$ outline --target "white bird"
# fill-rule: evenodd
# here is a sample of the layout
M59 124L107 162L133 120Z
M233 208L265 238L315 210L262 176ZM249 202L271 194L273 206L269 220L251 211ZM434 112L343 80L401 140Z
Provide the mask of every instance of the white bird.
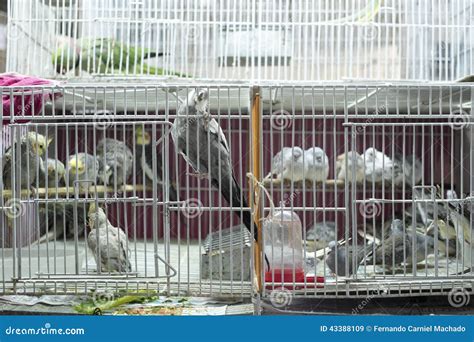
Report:
M103 209L92 203L89 208L88 215L88 224L91 231L88 236L87 241L88 246L92 251L96 262L97 268L104 272L118 272L123 273L131 271L131 264L129 258L130 252L128 248L129 243L127 236L123 230L118 227L113 226L108 219Z
M339 155L336 160L336 180L346 180L351 183L354 179L356 183L362 183L364 179L365 175L364 163L364 159L358 152L354 151L350 151L346 154L344 153ZM353 169L355 169L355 178L353 173ZM347 161L347 170L346 167L346 159ZM347 174L347 179L345 178Z
M321 182L325 181L328 177L329 171L329 160L326 154L321 148L317 147L311 147L304 152L303 162L304 164L304 178L313 182Z
M280 180L285 180L302 181L304 178L304 172L303 157L304 151L300 147L297 146L293 147L283 147L282 150L275 154L275 155L272 159L271 171L266 177L267 179L273 177Z
M393 163L391 159L386 155L373 147L369 147L364 153L365 176L367 180L373 183L379 183L383 180L391 180L392 176L392 171Z

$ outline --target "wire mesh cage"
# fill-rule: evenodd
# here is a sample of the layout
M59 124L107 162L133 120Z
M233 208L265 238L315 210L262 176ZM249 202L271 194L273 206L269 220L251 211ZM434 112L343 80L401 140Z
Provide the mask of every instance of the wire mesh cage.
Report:
M84 291L99 287L134 290L146 287L170 293L246 297L253 295L253 284L261 280L265 297L280 289L297 296L362 296L376 289L380 295L435 295L472 281L472 217L474 156L471 105L474 92L471 84L354 84L350 83L311 85L191 84L158 86L142 82L138 84L42 86L3 90L6 97L21 98L24 104L15 115L2 114L9 131L10 148L2 157L2 207L1 248L3 292L23 293ZM31 93L53 94L34 116L28 116ZM22 218L31 207L34 218ZM262 254L253 255L260 245Z
M17 0L9 2L8 51L7 70L38 76L62 78L110 76L164 76L226 80L331 80L354 79L391 80L454 80L473 73L472 53L473 5L472 0L440 1L381 0L333 1L251 0L236 2L221 0L196 1L100 0Z

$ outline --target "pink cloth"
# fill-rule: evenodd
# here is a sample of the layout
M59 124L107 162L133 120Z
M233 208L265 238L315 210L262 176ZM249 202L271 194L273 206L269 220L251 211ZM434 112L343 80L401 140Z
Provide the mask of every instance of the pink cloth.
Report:
M13 89L14 95L10 96L8 87L38 85L54 85L58 84L56 81L28 76L12 73L7 73L3 74L0 74L0 87L4 87L2 96L3 108L3 117L4 115L3 125L8 124L10 120L5 118L11 116L12 100L13 102L13 116L29 116L36 115L41 112L43 101L47 101L52 100L55 95L48 89L41 90L41 88L38 89L40 93L31 95L32 88ZM21 95L21 91L25 91L25 96Z

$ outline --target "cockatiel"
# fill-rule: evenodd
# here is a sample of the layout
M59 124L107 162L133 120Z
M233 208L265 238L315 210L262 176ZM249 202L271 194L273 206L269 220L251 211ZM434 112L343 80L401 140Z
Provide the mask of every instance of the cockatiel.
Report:
M42 162L41 156L44 154L52 140L36 132L29 132L22 136L20 142L16 141L5 152L2 159L3 179L4 189L11 189L12 185L12 165L17 163L18 154L20 154L20 167L16 166L15 170L20 173L20 185L22 189L31 189L35 184L36 177ZM16 178L14 183L16 183L18 178ZM18 177L17 173L14 177Z
M162 185L162 177L163 171L162 158L161 154L156 152L153 147L151 140L152 139L150 133L144 130L143 126L138 125L135 130L136 152L137 174L144 174L152 184L154 178L161 187ZM176 202L178 198L176 189L174 184L170 182L169 188L169 199ZM153 171L153 155L156 154L156 169Z
M121 228L113 226L109 221L103 209L91 203L89 207L88 216L88 225L91 230L88 236L87 241L88 246L92 251L97 265L97 269L103 272L118 272L120 273L131 272L131 264L129 258L130 252L128 247L129 245L128 239L125 233Z
M234 207L248 207L247 201L241 192L241 188L234 175L229 147L225 136L217 121L211 117L208 108L209 92L203 89L189 91L187 100L180 104L178 112L171 129L171 135L176 149L199 176L210 179L213 186L220 190L221 194L228 203ZM250 211L239 211L235 211L241 217L242 221L249 231L252 232L252 216ZM258 242L258 230L254 229L254 238ZM265 258L268 266L268 259Z
M96 157L99 162L98 180L100 184L111 186L120 186L126 183L132 172L134 163L132 151L130 149L124 142L115 139L105 138L98 143L96 151Z
M164 69L152 67L143 61L149 58L156 57L162 55L151 50L139 47L128 46L112 38L84 38L77 40L71 38L60 42L58 50L52 55L52 62L58 74L65 74L72 69L84 71L91 74L97 73L102 74L131 74L164 75ZM184 77L185 75L178 73L170 73L170 75Z
M67 168L69 180L69 184L75 188L77 186L79 189L86 190L92 185L96 184L98 176L99 168L99 162L97 158L87 153L81 152L70 156L68 161Z
M39 187L46 187L50 188L55 187L65 187L65 178L66 172L65 165L60 161L56 159L48 158L40 163L40 175L38 181Z

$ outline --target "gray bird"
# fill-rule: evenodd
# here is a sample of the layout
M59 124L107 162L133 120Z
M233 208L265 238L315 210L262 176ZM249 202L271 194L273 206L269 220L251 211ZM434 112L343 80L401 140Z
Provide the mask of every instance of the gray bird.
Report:
M3 182L5 189L12 189L12 166L17 163L18 154L20 154L20 165L15 168L16 172L19 172L20 184L21 189L32 189L42 161L41 156L44 154L52 140L53 139L48 139L39 133L33 132L29 132L22 136L20 142L16 140L5 152L2 158ZM18 173L15 176L15 182L17 182Z
M355 151L349 151L346 156L344 153L339 155L336 160L336 180L343 180L351 183L354 181L357 183L362 183L365 177L364 160L360 154ZM347 161L347 170L346 167L346 159ZM352 174L354 169L355 175Z
M280 180L301 181L304 179L304 171L303 156L304 152L298 145L293 147L283 147L282 150L275 154L275 155L272 159L271 172L265 177L268 178L273 177Z
M126 183L127 180L130 176L133 170L133 155L131 150L124 142L110 138L105 138L98 143L96 151L96 156L99 162L100 168L99 166L98 179L99 183L109 186L120 186Z
M404 168L405 178L406 184L410 187L412 187L420 183L422 179L423 175L423 171L422 164L420 159L413 155L408 155L405 160L405 170Z
M306 234L306 238L305 242L308 250L313 251L319 250L327 247L330 241L336 240L336 226L335 222L329 221L324 222L320 222L316 223L313 227L308 230Z
M473 227L471 225L471 216L472 200L468 200L460 201L455 190L447 190L446 195L449 204L447 216L452 223L456 232L457 237L460 243L466 242L470 244L474 235Z
M431 188L421 188L417 187L413 189L413 198L416 204L417 211L418 211L422 221L425 226L429 226L433 220L440 219L447 221L449 212L448 208L448 204L436 202L440 197L439 189Z
M70 185L76 187L85 191L92 185L96 184L98 176L99 166L99 162L97 158L90 154L81 152L70 156L67 165L67 171Z
M382 265L389 271L399 266L403 263L407 265L413 265L413 259L415 260L415 264L426 259L427 255L433 252L434 245L434 241L433 237L416 232L413 233L410 229L406 230L402 221L398 219L394 219L391 224L389 236L377 247L373 255L368 259L367 263L372 263L375 261L375 265Z
M46 187L50 188L57 187L65 187L65 178L66 172L65 165L60 161L56 159L48 158L40 163L40 171L39 175L38 183L40 187Z
M241 189L234 175L230 156L230 152L225 135L215 119L211 118L208 112L208 103L209 95L207 90L202 89L195 91L193 90L189 93L187 101L180 103L178 113L171 129L171 135L175 146L177 150L198 175L210 179L213 186L219 189L226 201L234 207L248 207L245 197L241 193ZM251 232L252 218L250 211L237 211L236 213L241 216L243 223ZM256 229L254 238L258 241L258 234Z
M392 221L389 235L376 249L373 256L368 259L367 263L371 264L375 262L376 265L384 265L389 270L405 261L407 257L407 252L406 247L408 244L404 230L403 223L401 220L396 219Z
M329 172L329 160L326 154L321 148L317 147L311 147L304 152L304 158L303 156L305 173L304 178L313 182L322 182L327 180Z
M162 158L161 154L157 153L153 149L151 142L151 137L149 133L144 130L142 126L137 126L135 132L136 150L137 174L141 174L144 173L147 178L152 182L156 180L158 184L162 185L162 177L163 171ZM169 190L169 199L172 201L177 201L178 197L176 187L171 181L168 188ZM153 170L153 154L156 154L156 171Z
M88 224L91 231L88 236L87 241L88 246L92 251L98 268L103 272L118 272L122 273L131 271L131 264L129 258L130 252L128 248L129 244L128 239L124 231L118 227L114 227L109 221L103 209L92 203L89 207L88 216Z
M402 155L395 155L393 162L393 166L392 170L393 172L392 177L394 185L402 186L405 181L406 186L410 188L415 185L420 183L422 179L422 172L421 161L413 155L406 156L404 159Z
M343 276L347 277L357 272L359 265L370 249L372 245L360 246L358 245L354 246L351 242L338 245L335 241L331 241L328 246L330 249L327 255L325 260L326 264L331 271L338 276ZM355 265L356 263L356 267L354 270L354 256L356 256ZM348 261L348 268L346 271L346 263Z

